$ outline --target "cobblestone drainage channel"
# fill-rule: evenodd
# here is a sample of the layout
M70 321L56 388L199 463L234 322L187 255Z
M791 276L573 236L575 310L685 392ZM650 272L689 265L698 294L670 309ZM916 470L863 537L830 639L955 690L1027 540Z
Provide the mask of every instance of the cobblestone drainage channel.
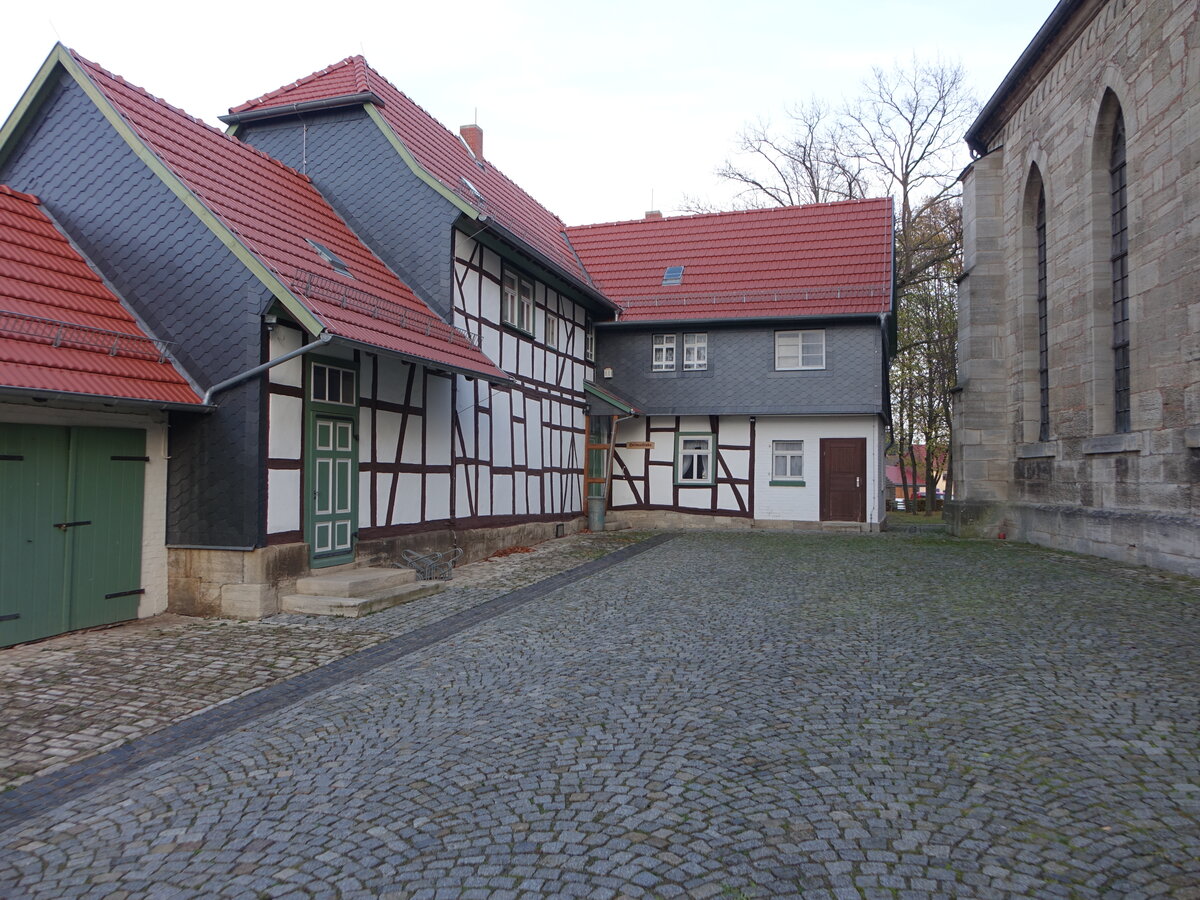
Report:
M33 779L0 796L0 833L48 811L100 785L166 759L300 701L313 694L424 649L479 624L652 549L675 537L664 533L629 546L394 638L267 688L215 706L185 720L45 776Z

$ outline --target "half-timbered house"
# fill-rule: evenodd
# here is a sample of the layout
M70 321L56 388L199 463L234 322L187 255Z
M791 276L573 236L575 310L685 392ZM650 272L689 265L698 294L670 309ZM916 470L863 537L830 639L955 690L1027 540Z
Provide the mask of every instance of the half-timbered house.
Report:
M570 240L597 286L622 306L618 319L598 325L597 382L610 396L596 399L615 422L611 470L588 478L602 497L604 476L611 478L610 508L631 524L800 527L834 523L875 530L884 514L882 464L886 414L886 374L892 330L892 208L886 199L666 218L652 214L641 220L567 229ZM598 426L591 438L603 447L607 433Z
M236 137L303 171L352 223L356 231L435 311L479 340L480 347L512 380L499 384L458 378L452 386L452 474L444 517L452 518L459 528L560 521L581 512L582 439L585 413L584 383L590 376L592 322L613 317L617 305L594 288L565 234L565 224L502 173L484 154L482 129L473 124L451 133L356 55L238 107L222 118Z
M353 562L367 555L357 544L373 527L449 521L454 462L451 436L459 378L507 386L510 380L478 347L478 339L444 321L357 237L305 175L183 113L61 46L55 48L0 134L0 171L4 182L39 195L47 209L157 337L174 343L176 357L218 409L208 417L167 414L169 432L166 538L171 608L186 612L259 615L277 610L281 588L314 568Z
M150 466L162 501L152 556L163 563L138 586L180 612L253 616L273 613L294 583L318 573L393 559L401 548L463 546L472 557L583 527L585 498L646 525L842 522L873 528L881 518L881 427L891 319L891 209L886 200L568 228L486 159L478 126L446 129L356 56L232 110L224 134L58 45L0 132L0 181L34 195L155 347L171 346L180 398L145 397ZM0 423L31 422L36 386L12 382L23 394L17 404L0 404ZM32 314L9 303L0 314Z

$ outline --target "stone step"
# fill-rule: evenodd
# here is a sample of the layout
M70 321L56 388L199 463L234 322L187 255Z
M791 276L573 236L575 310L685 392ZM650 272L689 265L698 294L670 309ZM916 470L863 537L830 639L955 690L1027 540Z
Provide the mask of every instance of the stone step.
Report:
M410 569L380 568L367 567L305 577L298 580L296 586L297 593L317 596L349 598L373 596L389 589L413 583L416 579L416 572Z
M850 522L822 521L820 524L820 530L833 533L861 533L867 530L867 523Z
M349 617L356 618L441 592L446 584L440 581L419 581L388 588L371 595L354 597L308 594L293 594L282 597L280 601L281 611L287 613Z

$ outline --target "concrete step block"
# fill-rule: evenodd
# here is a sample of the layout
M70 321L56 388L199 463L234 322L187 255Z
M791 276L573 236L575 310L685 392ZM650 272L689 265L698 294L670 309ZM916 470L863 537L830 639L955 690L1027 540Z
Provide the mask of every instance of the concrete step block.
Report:
M281 597L280 606L282 612L309 615L321 615L357 618L441 592L446 584L440 581L421 581L386 589L376 594L364 597L349 597L311 594L293 594Z
M378 568L367 567L299 578L296 585L297 593L318 596L330 596L347 598L371 596L394 587L410 584L416 581L416 572L410 569Z

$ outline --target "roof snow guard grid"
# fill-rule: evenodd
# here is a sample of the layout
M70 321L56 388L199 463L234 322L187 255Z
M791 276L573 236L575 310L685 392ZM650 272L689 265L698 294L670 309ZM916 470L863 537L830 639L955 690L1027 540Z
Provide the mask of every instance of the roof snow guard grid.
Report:
M168 342L153 339L140 335L88 327L65 321L26 315L0 310L0 334L13 334L44 342L48 342L54 347L72 347L105 352L111 357L122 356L151 360L161 363L166 361Z
M166 357L167 344L144 333L130 313L42 209L37 198L0 185L0 388L104 398L199 406L201 399Z
M602 224L568 228L568 235L598 288L622 305L621 321L688 320L767 317L878 315L892 310L893 224L891 199L883 198ZM686 266L686 276L681 283L668 283L663 274L668 266Z
M632 297L622 299L623 320L653 318L657 311L663 318L672 319L820 316L831 316L853 314L876 314L887 309L890 302L890 290L885 288L837 288L757 293Z
M463 346L478 347L480 342L478 337L448 324L438 317L403 308L399 309L380 298L367 292L310 271L297 269L287 284L292 290L309 299L319 299L336 304L345 309L352 309L401 327L418 331L429 337L435 337L452 344L458 343Z
M323 329L346 340L395 353L405 358L496 381L511 380L472 343L431 328L415 328L401 323L435 314L372 251L363 244L305 176L277 160L205 124L71 51L67 62L73 61L141 142L162 162L151 164L168 183L177 182L216 219L213 229L236 247L236 251L289 308L314 330ZM308 269L315 257L310 239L318 241L343 260L354 275L358 288L375 298L375 308L389 310L393 315L372 314L360 305L330 301L319 290L302 298L292 293L286 284L292 273Z
M278 110L280 115L289 114L296 105L344 99L348 102L363 103L365 94L379 99L375 105L379 114L422 169L465 204L495 222L532 247L572 277L589 286L591 282L571 248L565 224L490 162L477 161L457 133L451 131L371 67L362 56L353 56L231 109L227 122L245 113Z

